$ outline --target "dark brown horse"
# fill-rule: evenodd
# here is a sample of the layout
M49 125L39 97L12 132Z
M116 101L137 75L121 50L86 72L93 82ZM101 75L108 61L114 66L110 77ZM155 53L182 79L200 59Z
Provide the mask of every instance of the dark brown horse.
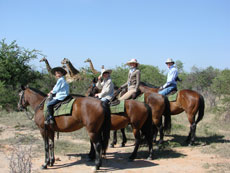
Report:
M106 154L105 153L108 145L110 130L111 120L109 107L102 106L101 101L97 99L89 97L82 97L75 99L72 109L72 115L61 116L55 117L55 122L56 122L54 126L45 126L44 123L44 112L43 114L44 101L47 95L36 89L26 87L22 87L22 90L19 95L20 95L18 106L19 109L25 109L29 104L35 112L35 118L34 118L36 125L37 125L44 140L45 148L45 162L42 168L46 170L48 165L53 166L55 160L54 155L54 132L72 132L80 129L85 126L90 138L91 146L91 150L93 150L95 154L94 155L90 154L89 155L91 159L95 159L92 157L95 157L96 170L98 170L102 163L102 153ZM49 140L51 140L51 145L49 145Z
M133 129L133 133L135 138L135 146L133 151L129 159L132 160L136 158L137 152L138 149L141 141L141 136L140 131L141 131L147 141L149 148L149 154L148 159L152 159L152 142L153 138L152 123L151 109L148 105L134 100L126 100L125 103L125 112L123 113L115 114L111 113L111 130L115 130L123 129L128 126L129 123Z
M155 143L158 131L160 131L160 138L159 143L162 143L164 134L163 131L170 131L171 127L171 118L169 108L169 103L167 97L154 93L150 92L146 92L145 95L145 99L144 97L145 104L148 104L151 109L152 114L153 130L154 135L153 140ZM86 95L93 96L99 91L95 84L95 78L92 82L92 83L88 89ZM122 145L123 146L125 145L126 139L125 134L123 129L122 131L123 138ZM112 147L116 142L116 131L114 131L113 140L113 142L111 143ZM164 126L162 123L162 117L164 114ZM126 100L129 101L131 100Z
M115 114L111 114L111 130L115 130L114 131L122 129L122 130L130 124L132 126L133 132L135 139L135 146L133 151L129 159L132 160L136 158L137 153L141 140L140 130L146 139L149 147L149 154L148 159L152 159L152 142L153 138L152 123L151 109L150 108L147 104L143 103L133 100L126 100L124 104L125 108L124 113ZM93 97L95 94L99 92L99 90L96 86L96 80L94 79L92 83L88 89L86 95L89 96Z
M203 119L204 113L205 104L203 96L197 92L192 90L185 89L178 91L178 95L176 101L174 101L170 102L170 111L172 115L175 115L183 112L184 111L186 112L190 126L190 131L186 141L189 145L193 145L195 141L195 137L196 127L199 121ZM139 87L142 92L147 92L158 93L159 89L160 88L151 87L148 85L142 82ZM195 117L198 111L199 112L197 118L195 121Z

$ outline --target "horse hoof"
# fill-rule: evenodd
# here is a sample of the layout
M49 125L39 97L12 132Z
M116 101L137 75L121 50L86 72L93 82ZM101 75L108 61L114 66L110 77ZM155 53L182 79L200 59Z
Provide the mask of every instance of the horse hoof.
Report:
M112 144L110 144L110 148L114 148L114 145Z
M96 173L97 172L96 167L93 167L92 170L93 173Z
M125 144L122 143L120 146L121 147L125 147Z
M42 165L41 167L42 171L43 169L47 169L47 165Z
M150 156L146 159L148 160L152 160L152 157Z

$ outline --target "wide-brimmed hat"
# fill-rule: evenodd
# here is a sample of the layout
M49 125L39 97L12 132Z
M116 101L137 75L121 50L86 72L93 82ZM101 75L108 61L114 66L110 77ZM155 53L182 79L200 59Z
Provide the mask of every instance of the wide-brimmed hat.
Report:
M112 72L112 70L110 69L102 69L101 71L101 75L99 76L103 76L104 73L108 73L111 74Z
M125 64L130 65L132 63L138 64L137 65L138 67L139 64L136 59L132 59Z
M168 58L165 63L168 64L169 63L173 63L174 64L175 63L172 58Z
M64 75L68 74L67 73L65 69L61 67L54 67L56 68L52 68L51 72L54 76L55 74L55 72L58 71L62 73Z

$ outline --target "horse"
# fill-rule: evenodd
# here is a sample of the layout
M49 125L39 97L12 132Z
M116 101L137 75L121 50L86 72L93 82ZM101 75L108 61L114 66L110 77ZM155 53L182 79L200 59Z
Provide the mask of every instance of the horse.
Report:
M44 103L47 95L36 89L30 87L26 87L22 86L19 94L20 98L18 104L19 111L25 109L30 105L34 111L35 115L34 120L39 129L44 141L45 153L45 161L43 165L42 164L42 169L47 169L48 165L52 167L55 161L54 152L54 136L55 132L72 132L80 129L83 127L85 127L89 135L91 146L91 150L94 150L95 155L89 154L90 159L95 159L95 169L97 170L101 167L102 163L102 153L105 154L107 149L110 136L110 130L111 120L110 111L109 107L103 106L99 100L94 98L88 97L80 97L74 100L72 108L72 114L70 115L59 116L55 117L55 125L45 125L43 120L45 120L43 111L44 107ZM51 140L51 144L49 146L49 140Z
M160 138L158 143L161 144L163 143L163 139L164 135L163 131L170 132L171 128L171 117L169 109L169 102L167 97L154 93L150 92L146 92L144 98L144 103L148 105L151 109L151 118L153 123L151 128L151 130L153 126L153 142L157 143L156 142L156 140L158 131L160 131ZM86 95L90 96L94 96L95 94L99 92L99 90L96 86L96 81L94 78L90 86L87 91ZM122 142L121 146L124 146L126 142L126 138L125 134L124 129L121 129L122 135ZM117 141L116 129L113 134L113 141L111 144L112 148ZM164 126L162 123L162 117L164 114Z
M151 109L147 104L143 103L133 100L125 100L124 105L124 112L122 113L114 114L116 113L111 113L111 128L114 132L114 134L117 130L121 130L124 134L124 128L128 126L129 123L132 126L133 132L135 139L135 146L133 151L130 157L129 156L129 160L134 160L136 157L139 146L141 142L141 136L140 131L141 131L147 141L149 148L149 152L147 160L148 159L152 159L152 143L153 137L152 124L152 120ZM96 81L95 78L85 94L88 96L94 97L95 94L99 92L99 90L96 86ZM124 146L126 142L126 137L125 137L122 144ZM111 145L113 146L114 144L114 139Z
M185 142L189 144L190 145L194 145L195 141L195 137L196 127L198 123L198 122L202 120L204 115L205 103L203 96L197 92L193 90L185 89L178 91L178 95L176 101L170 101L170 109L171 115L176 115L181 113L184 111L186 112L188 120L190 124L190 129L189 133ZM147 92L158 93L159 89L160 88L149 85L143 82L141 82L139 87L142 93L143 92ZM196 120L196 115L198 112L198 116Z

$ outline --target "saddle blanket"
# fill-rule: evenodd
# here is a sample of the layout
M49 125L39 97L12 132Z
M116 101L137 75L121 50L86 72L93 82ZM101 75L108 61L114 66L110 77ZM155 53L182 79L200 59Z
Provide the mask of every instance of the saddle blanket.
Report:
M176 101L178 93L178 90L177 92L173 94L168 96L168 100L172 102L175 101Z
M124 102L125 103L123 99L122 102L121 100L119 104L114 106L110 106L111 113L123 113L125 110ZM144 102L144 94L141 95L134 100L141 102Z
M67 103L66 103L61 104L61 105L56 111L54 107L54 116L67 115L71 115L72 113L72 108L73 102L76 100L74 99L73 99ZM45 105L47 105L45 102L44 107L44 115L48 114L47 113L47 106Z

